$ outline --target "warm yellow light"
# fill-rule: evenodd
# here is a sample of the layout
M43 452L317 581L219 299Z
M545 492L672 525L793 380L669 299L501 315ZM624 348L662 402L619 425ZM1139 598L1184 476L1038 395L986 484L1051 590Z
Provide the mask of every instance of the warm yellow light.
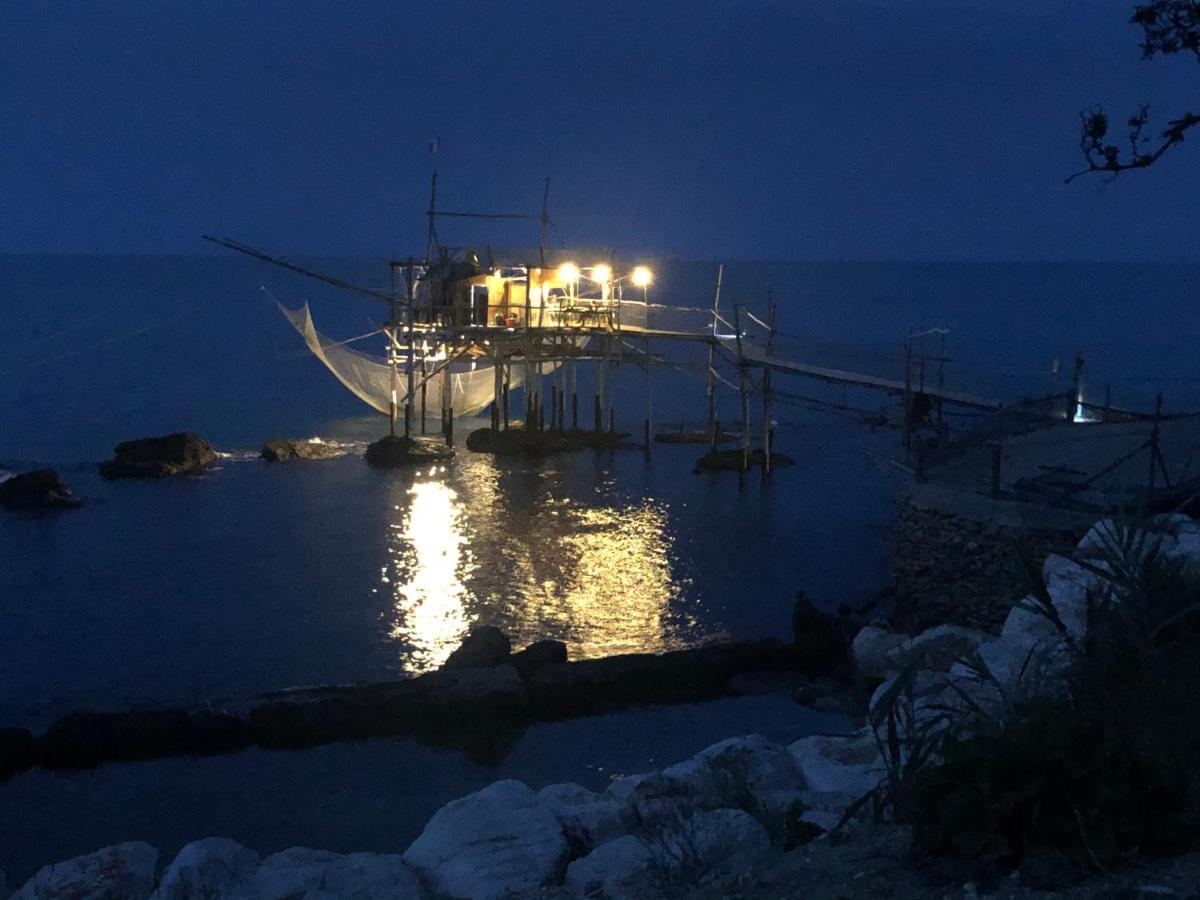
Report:
M579 280L580 273L578 267L574 264L569 262L560 265L557 271L558 280L565 283L573 283Z
M610 282L611 277L611 268L605 264L598 264L592 267L592 281L603 284Z
M636 266L632 273L632 282L635 286L642 287L648 286L652 280L652 274L649 268L645 266Z

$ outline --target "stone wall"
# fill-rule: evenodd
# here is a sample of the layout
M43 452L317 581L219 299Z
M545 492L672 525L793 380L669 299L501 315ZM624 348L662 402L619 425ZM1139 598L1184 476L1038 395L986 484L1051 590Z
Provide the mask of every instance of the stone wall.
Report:
M917 485L900 500L889 543L896 602L893 618L898 629L915 632L944 622L992 630L998 629L1014 602L1030 592L1031 579L1040 577L1041 565L1048 554L1071 549L1090 522L1066 511L1006 502L925 485ZM1028 558L1037 566L1031 573Z

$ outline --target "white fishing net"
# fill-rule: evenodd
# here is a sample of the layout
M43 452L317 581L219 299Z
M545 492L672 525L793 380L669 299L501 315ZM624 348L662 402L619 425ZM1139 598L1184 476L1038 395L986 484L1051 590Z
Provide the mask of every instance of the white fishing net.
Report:
M277 302L280 311L303 337L308 348L338 379L343 385L369 406L385 414L390 412L393 376L391 366L383 359L370 356L322 336L315 328L308 304L293 310ZM449 377L451 386L451 405L456 415L475 415L492 402L495 387L493 366L485 363L465 359L450 364L445 371L430 376L424 383L428 410L440 409L444 378ZM397 382L397 406L402 409L407 399L407 379L402 372ZM522 380L522 367L514 365L510 380L511 387L518 387ZM414 406L420 402L422 376L418 373L414 380Z

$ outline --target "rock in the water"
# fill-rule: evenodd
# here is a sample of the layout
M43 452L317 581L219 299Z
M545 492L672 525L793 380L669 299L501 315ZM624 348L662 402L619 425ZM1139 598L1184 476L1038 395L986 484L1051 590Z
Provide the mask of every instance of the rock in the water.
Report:
M800 659L801 668L811 674L828 674L840 668L849 661L849 650L846 636L837 617L816 609L802 592L798 592L793 605L792 625L794 646Z
M59 509L77 508L82 503L60 479L56 472L50 469L42 469L19 474L0 482L0 506L16 510Z
M454 650L443 664L443 668L489 667L498 665L509 660L511 649L511 642L507 635L495 626L485 625L473 628L457 649Z
M203 471L216 461L217 455L211 446L197 434L190 432L182 432L160 437L146 438L123 442L116 446L113 459L100 464L100 474L107 479L130 478L159 478L174 475L194 474Z
M533 791L519 781L498 781L477 792L445 805L435 814L403 856L407 864L422 871L436 889L453 897L477 900L498 900L506 895L533 896L542 886L554 883L561 877L570 850L557 817L539 803Z
M511 656L509 660L521 673L545 666L559 664L567 662L567 648L564 642L553 640L542 640L533 643Z
M116 897L125 900L144 900L149 897L154 885L158 851L150 845L143 842L130 842L106 848L91 854L43 867L13 896L13 900L111 900Z
M227 838L213 837L186 844L164 872L158 887L152 896L152 900L206 900L217 897L231 897L247 893L261 861L258 854Z
M498 431L488 428L478 429L467 434L466 447L473 452L501 455L544 455L568 452L578 452L586 446L577 434L562 432L555 430L536 430L510 429Z
M322 850L294 847L269 856L254 875L251 889L245 896L258 900L331 900L335 898L354 898L358 900L421 900L419 881L398 854L359 853L344 855ZM238 899L244 895L234 894Z
M276 462L294 458L310 460L326 460L346 455L346 449L338 444L330 444L317 439L302 440L272 439L265 443L260 453L261 458L269 462Z
M426 437L408 437L387 435L368 445L365 455L366 462L374 468L398 468L447 460L454 456L454 450L442 441Z
M576 850L588 851L600 844L625 834L632 824L630 806L612 796L593 792L577 784L566 783L546 786L537 793L537 800L553 813L560 822L569 841Z
M906 639L904 635L892 633L875 626L868 626L861 629L853 640L852 651L856 667L864 676L884 678L890 670L896 668L893 654L903 645Z
M651 886L649 873L654 861L650 848L638 837L627 835L600 845L586 856L576 860L568 866L565 884L575 898L604 898L608 900L634 900L648 895Z
M154 758L182 754L203 754L241 749L249 745L251 738L249 726L241 719L219 712L200 711L193 714L179 708L109 713L83 712L71 713L53 723L40 739L40 753L43 764L56 768L83 768L114 760Z
M12 775L30 768L35 760L35 741L31 732L25 729L9 728L0 728L0 784ZM5 896L0 892L0 897Z

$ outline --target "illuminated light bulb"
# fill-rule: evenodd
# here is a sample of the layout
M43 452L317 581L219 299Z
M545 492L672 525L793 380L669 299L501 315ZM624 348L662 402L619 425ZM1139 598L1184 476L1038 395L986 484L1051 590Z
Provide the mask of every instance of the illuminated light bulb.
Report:
M575 282L579 280L580 273L578 267L574 264L569 262L560 265L557 271L557 276L560 281L567 283Z
M652 282L652 274L649 268L645 266L636 266L633 271L631 278L634 285L640 287L646 287Z
M610 266L603 264L598 264L592 267L592 281L603 284L610 281L612 272Z

